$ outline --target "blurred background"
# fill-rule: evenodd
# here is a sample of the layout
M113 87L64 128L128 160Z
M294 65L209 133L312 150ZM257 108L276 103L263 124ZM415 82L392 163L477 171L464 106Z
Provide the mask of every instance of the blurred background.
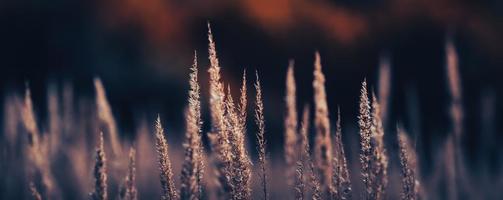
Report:
M475 161L480 131L489 128L495 141L501 140L501 114L495 111L502 109L503 40L503 1L493 0L316 0L312 1L300 0L119 0L1 0L0 5L0 87L2 94L11 91L22 92L28 81L40 120L46 119L46 88L49 83L71 83L76 95L94 97L93 77L101 77L122 134L131 134L140 115L146 115L152 123L156 113L161 113L168 129L176 133L173 137L181 138L184 128L184 109L187 103L188 76L194 52L198 54L205 126L207 131L209 122L207 110L207 69L209 65L207 50L207 22L211 23L225 82L231 84L233 93L237 98L242 72L247 69L251 102L252 96L253 71L258 70L264 89L267 134L272 153L282 150L284 94L286 71L289 59L294 59L298 93L298 108L312 101L312 74L315 51L319 50L326 79L329 107L334 120L338 105L341 109L343 126L349 135L356 135L359 88L365 77L371 86L377 89L379 65L389 64L391 72L387 128L392 130L398 120L417 135L417 141L433 147L451 131L449 113L450 98L447 85L445 46L447 40L452 40L458 53L465 117L464 134L468 157ZM496 143L486 147L495 154L500 150ZM430 162L428 148L424 148L426 160ZM250 117L249 126L254 127Z

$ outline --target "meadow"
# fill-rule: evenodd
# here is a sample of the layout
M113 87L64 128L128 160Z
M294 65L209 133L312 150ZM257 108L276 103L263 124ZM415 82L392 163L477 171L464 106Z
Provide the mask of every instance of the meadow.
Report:
M114 116L113 107L107 99L106 86L98 76L94 80L95 98L75 103L75 92L70 86L62 85L60 90L51 87L47 91L47 121L37 120L36 111L43 108L35 108L31 96L30 84L26 84L24 93L11 92L4 96L4 126L1 157L2 199L169 199L378 199L496 199L501 196L497 190L503 180L496 174L489 180L480 181L475 178L476 171L467 167L462 142L464 117L461 86L456 49L452 41L447 40L445 46L446 67L450 101L449 113L452 129L445 140L439 143L433 175L423 176L415 139L400 122L392 122L394 126L387 127L383 125L388 115L389 74L382 72L376 85L361 77L357 130L345 129L340 112L330 114L329 107L339 107L327 101L325 82L320 53L314 52L312 91L312 104L300 104L296 95L295 62L290 60L285 76L284 91L276 91L284 94L284 133L268 132L264 110L273 109L264 106L260 71L243 71L242 85L232 85L232 89L239 89L239 97L232 96L231 85L224 82L212 32L208 24L208 50L210 65L207 69L197 64L200 58L195 51L188 80L187 106L185 112L185 130L182 142L172 138L173 133L163 126L165 122L161 114L143 120L133 137L124 137ZM357 154L348 154L347 135L358 133ZM282 134L284 143L272 144L266 140L268 134ZM281 156L269 152L269 145L282 145ZM209 83L202 83L198 77L203 73L209 73ZM209 119L204 119L202 105L208 105ZM200 84L208 84L208 91L201 91ZM208 123L211 130L203 131L203 123ZM210 94L208 99L200 98L202 92Z

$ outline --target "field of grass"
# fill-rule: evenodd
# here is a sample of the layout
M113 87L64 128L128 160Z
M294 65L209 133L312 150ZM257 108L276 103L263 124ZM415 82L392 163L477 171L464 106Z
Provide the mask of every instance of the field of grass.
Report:
M208 24L209 59L210 63L208 70L198 66L199 57L195 53L188 81L190 86L185 113L186 130L182 141L173 138L171 131L164 128L162 115L148 117L138 127L133 137L124 137L112 111L114 106L107 101L106 87L98 77L94 79L95 99L74 103L75 91L63 84L62 91L49 87L47 97L48 122L38 120L28 83L24 94L10 93L4 97L4 130L2 135L0 172L2 179L0 199L202 199L423 199L497 199L503 197L497 189L501 184L501 178L480 181L466 165L462 141L464 117L462 105L461 85L456 48L450 40L446 42L445 49L452 129L448 137L440 145L433 175L421 176L421 160L417 153L416 141L399 122L394 122L395 126L387 128L383 125L388 115L389 69L383 68L376 88L362 76L359 102L358 131L343 128L340 112L330 113L328 107L338 107L327 101L325 82L320 53L314 53L313 76L313 105L301 105L297 102L294 60L290 62L286 73L285 91L276 91L284 94L284 133L268 132L264 110L273 109L264 106L260 72L243 72L241 85L231 85L240 90L240 97L233 97L230 84L224 83L211 29ZM358 132L357 154L351 154L345 136ZM284 143L271 143L265 139L267 134L283 134ZM268 153L271 145L283 145L282 156ZM210 82L202 83L198 78L199 74L208 72ZM207 105L210 118L203 120L202 105ZM211 130L203 132L202 123L210 123ZM209 91L200 91L200 84L208 84ZM209 100L199 97L202 92L209 93ZM301 112L296 109L305 106Z

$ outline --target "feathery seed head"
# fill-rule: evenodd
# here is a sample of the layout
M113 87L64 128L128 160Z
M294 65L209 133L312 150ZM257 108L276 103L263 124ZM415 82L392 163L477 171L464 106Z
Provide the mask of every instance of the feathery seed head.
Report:
M256 93L256 97L255 120L258 128L257 137L258 143L259 163L261 170L261 182L264 198L266 200L268 199L267 180L266 166L267 162L266 155L266 148L265 131L264 108L263 104L261 86L258 74L258 71L256 71L256 81L255 85Z
M288 167L286 174L288 178L289 184L293 183L292 177L294 176L295 167L294 163L296 160L297 152L296 154L297 136L297 121L296 98L296 88L293 68L294 63L292 59L289 63L286 79L286 90L285 99L286 111L286 115L284 123L285 131L284 135L285 139L284 149L285 153L285 160Z
M398 135L399 151L399 155L401 167L402 181L402 200L414 200L419 198L419 190L420 184L417 178L417 163L415 151L412 147L408 137L403 128L398 126L397 129Z
M200 199L202 194L202 186L201 184L203 172L203 154L201 136L201 120L199 92L199 84L197 78L198 69L197 68L197 56L195 52L194 57L194 61L191 69L189 85L190 84L189 96L188 100L189 106L186 116L186 124L187 130L186 130L184 146L185 152L185 158L182 169L181 178L181 199Z
M106 157L105 153L104 146L103 132L100 132L100 134L98 144L96 149L95 162L93 174L94 174L95 184L94 192L91 195L92 199L97 200L104 200L108 199L108 195L107 188L108 188L107 181L107 176L108 178L107 172Z
M178 199L178 195L174 184L172 166L169 157L168 144L166 140L164 135L164 131L161 124L160 116L158 115L155 126L156 132L156 147L158 155L158 159L160 172L160 177L162 189L162 194L161 198L164 200L174 200Z
M119 155L121 151L120 143L118 134L118 130L116 122L112 112L111 107L107 99L105 89L100 79L97 76L94 80L94 84L96 93L96 102L99 120L103 123L106 128L107 133L108 132L110 137L110 141L112 145L113 155Z
M119 196L121 200L135 200L137 199L136 178L136 151L133 146L132 148L131 146L129 153L129 159L127 175L126 174L125 180L122 187L121 188Z
M352 191L351 184L347 164L346 157L342 140L342 132L341 123L340 108L338 107L336 126L336 132L333 140L334 140L333 144L334 152L332 167L332 187L333 187L331 192L334 199L351 199L351 189Z
M317 51L315 54L315 63L313 86L314 91L315 113L315 126L316 130L315 151L315 159L318 170L322 173L321 180L322 185L326 188L330 185L332 172L331 162L332 158L332 146L330 132L330 123L325 86L325 77L322 71L320 55Z
M387 173L388 159L386 153L384 142L384 132L381 117L380 106L374 92L372 92L372 135L371 142L372 146L371 171L371 177L374 188L374 194L376 199L384 199L385 191L387 184L388 180Z
M362 83L361 94L360 98L358 122L360 130L360 143L361 147L360 151L361 173L363 181L365 188L364 199L372 198L373 193L370 167L370 162L372 154L371 146L372 126L372 120L370 110L370 105L368 97L367 86L366 79Z

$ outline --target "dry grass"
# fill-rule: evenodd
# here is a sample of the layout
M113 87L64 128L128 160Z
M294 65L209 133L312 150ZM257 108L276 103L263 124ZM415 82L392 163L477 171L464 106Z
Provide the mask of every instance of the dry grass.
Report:
M107 170L107 163L106 156L104 148L104 143L103 134L101 131L99 138L98 144L95 151L96 152L95 159L95 163L93 172L94 178L94 190L92 194L91 192L91 198L95 200L107 200L108 198L108 186L107 181L108 177Z
M262 98L261 84L260 83L258 72L256 72L256 81L255 85L256 93L256 99L255 104L256 102L255 115L255 121L258 128L257 134L257 138L258 144L257 148L259 156L258 161L260 169L261 184L262 188L263 195L263 199L268 200L268 180L266 167L267 165L266 149L265 130L264 108Z
M286 166L287 164L286 176L288 179L288 183L291 184L294 182L293 177L295 171L297 171L299 166L295 166L298 154L296 150L297 142L297 118L296 89L294 73L294 62L290 60L289 64L286 79L286 92L285 96L286 114L284 122L285 131L284 133L285 141L284 146L285 156Z
M317 51L315 54L313 87L314 92L315 114L314 124L316 132L315 145L315 158L317 169L321 174L320 178L323 190L326 190L332 186L330 186L332 174L331 169L332 171L332 147L331 136L330 131L331 131L329 115L328 106L326 98L325 83L325 78L322 70L320 54Z
M210 93L209 104L211 116L211 125L212 129L208 135L211 145L211 150L216 153L215 167L218 179L219 188L220 188L219 194L222 196L230 193L232 189L232 185L230 185L230 177L231 179L230 166L232 160L230 152L229 138L225 123L225 95L223 85L221 81L220 68L213 39L213 37L209 23L208 24L209 57L210 63L211 64L209 70L210 84L209 82L210 87L209 91Z
M199 96L200 90L197 75L198 77L197 56L195 52L194 57L194 61L191 70L189 81L190 88L188 102L189 106L186 116L186 129L184 146L185 152L185 157L181 175L181 190L180 195L182 199L201 199L202 188L203 170L204 166L203 161L203 148L201 138L201 127L202 123L201 118L200 97Z
M384 125L387 121L388 114L387 113L389 105L389 99L391 87L391 78L392 80L391 67L390 62L388 57L382 57L380 58L379 69L378 91L379 103L381 108L381 117Z
M308 136L309 120L309 110L307 106L306 106L303 112L303 119L300 128L301 142L300 140L302 154L301 159L305 162L305 166L307 166L309 170L310 178L309 180L311 184L312 194L312 200L319 200L323 197L320 179L318 174L316 170L315 164L313 160L310 152L310 148Z
M307 192L306 187L306 175L310 175L311 173L305 174L310 171L306 168L311 165L307 162L308 158L310 159L309 150L309 143L307 133L308 135L309 117L309 109L307 105L304 108L300 130L295 130L299 136L294 147L295 151L297 155L296 160L295 177L294 181L295 187L294 185L295 199L301 200L305 198Z
M360 101L358 121L359 126L360 130L360 154L361 172L362 180L366 189L363 193L363 199L375 199L375 193L373 189L371 174L372 173L371 168L372 149L371 145L372 129L372 123L370 102L368 96L366 79L362 83Z
M295 171L295 175L294 184L295 185L294 190L295 194L294 196L296 200L303 200L305 196L305 192L304 175L304 168L303 161L301 160L297 160L299 161L296 161Z
M344 147L342 140L342 130L341 123L340 108L338 108L338 112L336 126L336 132L333 138L334 148L334 154L332 164L332 180L331 199L351 199L352 194L352 190L350 176L347 165L347 162Z
M459 69L459 58L454 44L450 38L448 38L445 47L447 75L448 81L448 86L451 98L450 107L451 127L453 143L453 167L452 167L454 175L454 180L449 193L450 199L457 199L460 191L465 190L471 190L467 179L467 170L464 163L463 156L464 152L462 150L463 130L463 126L464 117L461 84L461 79Z
M40 134L35 117L31 95L29 88L26 88L24 102L21 113L22 121L28 135L28 144L26 148L27 158L29 159L30 165L28 165L28 170L31 175L29 176L35 176L35 173L40 173L43 185L49 196L53 196L56 191L53 175L51 171L48 155L48 142L47 137L40 137Z
M118 136L118 129L110 106L108 101L106 97L104 86L99 78L94 78L94 84L96 92L96 102L98 113L98 119L102 122L106 129L109 134L111 144L114 155L119 155L121 152L120 142Z
M398 127L397 133L398 131L399 155L401 167L402 183L402 189L401 198L404 200L412 200L419 199L419 190L420 184L417 178L417 158L415 152L410 143L410 141L407 135L402 128Z
M120 191L119 198L122 200L135 200L139 198L137 198L136 177L136 152L135 148L131 147L129 153L129 161L127 174L124 181L124 185L122 186L122 190Z
M160 178L162 189L162 194L161 199L168 200L175 200L179 198L177 191L175 187L173 176L173 172L171 162L169 158L168 144L165 138L163 128L161 124L160 117L158 116L156 121L155 128L155 135L156 147L158 155L159 168L160 172Z
M188 106L185 114L186 126L183 145L177 146L176 136L167 140L159 115L155 121L154 137L146 124L129 143L123 140L113 115L101 79L95 78L96 100L79 100L79 113L74 107L72 91L65 86L61 106L57 87L49 89L47 99L47 124L39 124L29 89L25 91L24 100L16 95L8 96L4 103L5 129L8 133L3 135L8 147L1 154L10 156L8 162L0 164L10 170L2 171L7 177L13 168L22 168L18 182L23 184L22 189L34 199L59 199L78 196L72 195L60 196L60 189L63 193L91 191L91 199L154 199L159 197L167 200L188 199L274 199L292 195L296 200L311 199L380 199L396 198L399 192L402 199L418 199L426 196L420 182L420 167L415 149L404 128L397 128L398 148L386 148L386 141L393 131L385 130L386 111L390 77L389 66L382 66L379 100L373 92L370 99L366 79L361 84L358 115L359 143L355 154L342 140L351 141L351 134L343 132L341 115L339 107L333 132L319 52L315 54L313 87L314 119L314 131L310 131L310 119L309 106L305 106L300 121L297 110L297 92L294 71L294 62L290 61L286 74L284 104L285 108L283 152L285 163L270 159L265 126L266 116L261 82L256 71L254 116L256 125L256 152L247 149L247 119L248 93L246 72L243 72L239 101L235 103L229 85L225 88L211 30L208 24L209 60L209 110L211 129L207 136L210 150L204 151L203 114L197 54L195 54L189 77ZM452 132L442 150L442 171L446 186L445 196L449 199L457 199L467 186L467 175L463 164L461 139L464 125L457 57L453 44L448 42L446 46L448 81L452 100L451 104ZM283 183L277 180L276 172L287 174ZM131 146L128 156L120 153L123 146ZM158 174L152 166L157 158L159 173L158 179L151 179ZM112 159L108 160L104 151L113 151ZM104 128L105 136L101 131L96 145L95 134ZM344 123L345 130L352 130L351 123ZM93 166L91 149L96 146ZM350 159L359 155L359 163ZM254 153L259 155L254 166ZM61 177L66 172L75 176ZM17 154L21 154L18 160L13 159ZM401 175L400 181L392 178ZM434 198L442 195L430 195ZM116 176L125 177L118 180Z
M245 123L245 121L240 119L233 101L230 91L230 87L228 87L228 92L226 102L226 114L225 116L229 139L230 148L230 152L232 155L229 172L231 176L230 177L231 192L230 194L233 199L249 199L251 194L250 183L251 185L251 164L246 151L244 141L244 134L243 130L244 124L242 126L241 123Z
M388 166L388 158L386 152L384 141L384 131L382 122L381 117L381 111L379 102L376 97L374 93L372 93L372 133L371 144L373 145L372 156L372 162L371 177L374 188L373 189L375 192L375 199L385 199L385 191L387 186L388 180L387 170Z

